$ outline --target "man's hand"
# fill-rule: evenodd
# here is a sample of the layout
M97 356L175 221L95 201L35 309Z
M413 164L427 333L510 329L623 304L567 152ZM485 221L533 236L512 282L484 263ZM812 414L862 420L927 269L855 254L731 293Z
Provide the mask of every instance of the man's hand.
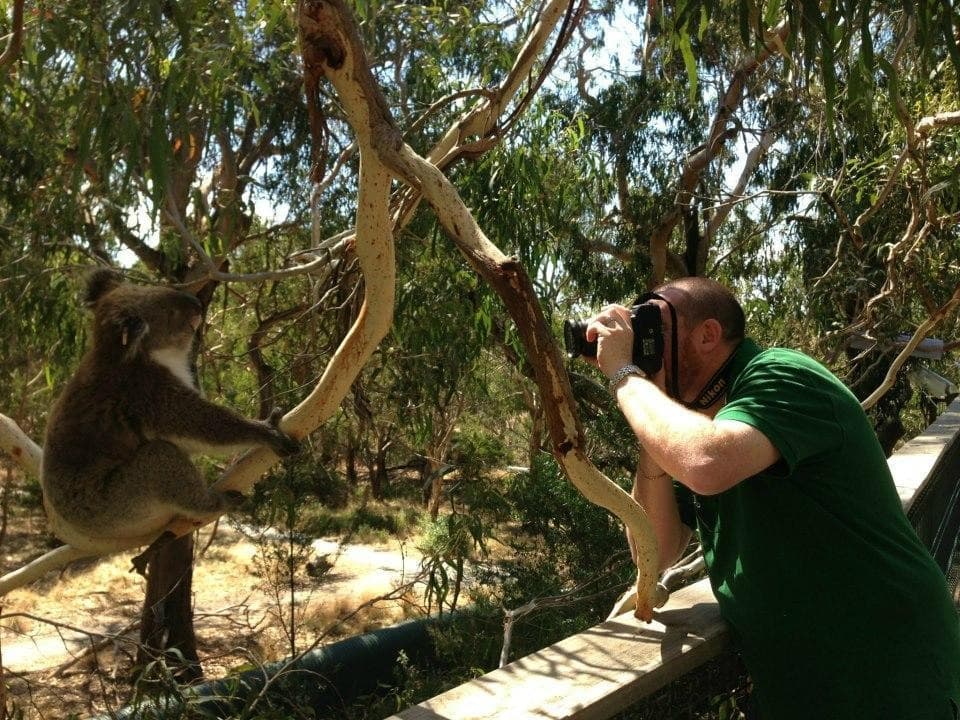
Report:
M621 305L608 305L595 317L590 322L586 330L586 339L590 342L596 341L598 345L596 363L607 378L611 378L619 369L632 362L633 336L629 309Z
M630 310L623 305L608 305L590 321L585 332L586 338L589 342L597 341L598 348L596 359L588 358L583 359L599 368L608 379L624 366L633 363L633 348L634 336L631 319ZM658 373L647 378L661 390L665 390L665 364Z

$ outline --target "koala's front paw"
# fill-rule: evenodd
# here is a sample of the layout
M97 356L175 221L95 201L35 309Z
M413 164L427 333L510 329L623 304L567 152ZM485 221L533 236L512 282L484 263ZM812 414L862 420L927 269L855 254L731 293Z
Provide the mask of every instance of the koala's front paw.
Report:
M222 493L224 506L229 512L240 507L244 502L246 498L241 492L234 490L227 490Z
M270 444L275 453L282 457L294 455L301 451L301 445L300 441L287 434L279 428L279 423L283 416L283 412L279 408L275 408L271 413L267 422L272 432L272 440Z
M286 434L281 431L277 431L278 435L277 442L273 449L280 457L286 457L298 454L303 449L300 441Z

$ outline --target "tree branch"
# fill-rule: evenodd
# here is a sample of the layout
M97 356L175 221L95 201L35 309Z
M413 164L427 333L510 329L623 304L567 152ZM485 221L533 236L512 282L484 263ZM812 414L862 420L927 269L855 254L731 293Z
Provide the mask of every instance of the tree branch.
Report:
M41 447L28 437L14 420L0 413L0 448L11 457L27 472L39 478L42 455Z
M958 287L950 299L918 327L910 339L890 365L883 381L861 404L865 410L872 408L879 400L894 384L898 373L903 365L920 343L927 337L934 327L944 320L960 303L960 287Z
M746 80L751 75L775 52L782 48L785 38L791 33L788 21L784 21L766 34L764 49L756 56L747 58L739 63L722 98L709 130L707 142L686 159L678 185L675 204L662 218L650 237L650 253L653 267L650 285L655 286L663 282L665 278L668 259L668 246L671 235L685 208L689 206L693 191L699 182L705 169L721 150L728 136L727 122L740 105Z
M950 112L944 112L922 118L915 126L914 129L917 135L926 136L944 127L960 125L960 111L954 111Z
M341 0L303 0L300 4L306 65L319 64L335 87L362 148L366 145L394 174L420 193L433 209L447 234L452 238L474 269L492 285L513 317L534 372L552 438L554 454L568 477L587 499L609 510L624 521L638 540L638 616L651 620L653 608L667 599L656 591L658 548L653 529L643 510L629 495L603 475L588 459L584 450L584 440L563 360L543 315L533 284L517 260L506 257L485 235L451 183L435 164L420 156L402 141L387 109L386 102L368 66L352 15ZM359 203L358 221L364 220L369 211L362 197Z
M711 246L720 228L735 205L742 201L744 191L750 178L776 138L775 132L771 129L767 129L761 137L757 145L752 148L747 156L742 170L734 187L723 202L715 208L707 224L705 231L703 245L707 248Z
M259 319L257 328L248 339L247 346L249 356L257 374L260 399L260 405L259 418L268 418L274 407L275 401L275 394L273 377L274 369L268 365L263 355L262 348L268 332L275 325L299 316L308 310L308 304L301 303L274 314L264 319Z
M474 155L492 148L498 140L490 137L501 116L521 86L524 79L528 77L560 19L567 11L570 0L549 0L527 37L510 71L497 88L460 116L426 155L426 160L443 170L468 153ZM417 188L411 188L403 196L394 215L397 228L407 225L422 198Z
M25 0L14 0L11 22L12 26L12 31L8 39L6 47L0 58L0 69L1 69L12 63L19 54L23 42L24 12Z
M161 275L166 275L168 271L166 257L162 252L150 247L142 240L126 225L118 208L104 198L102 203L108 224L118 239L142 261L148 268Z
M365 298L358 317L327 366L317 385L307 398L285 416L281 424L282 429L295 437L302 437L317 428L333 414L376 347L389 330L393 317L395 289L395 264L392 226L389 213L390 174L378 157L373 145L376 140L400 144L400 134L394 127L382 128L379 123L387 114L385 101L369 104L361 89L346 79L366 62L361 50L359 56L342 53L342 41L317 3L302 2L299 7L300 34L308 85L317 83L324 73L332 81L349 113L354 113L357 128L381 127L384 137L375 138L369 133L358 132L357 139L360 150L360 170L355 249L365 280ZM277 459L270 450L259 449L247 453L225 472L215 486L221 490L247 491ZM359 38L355 37L352 45L359 48Z

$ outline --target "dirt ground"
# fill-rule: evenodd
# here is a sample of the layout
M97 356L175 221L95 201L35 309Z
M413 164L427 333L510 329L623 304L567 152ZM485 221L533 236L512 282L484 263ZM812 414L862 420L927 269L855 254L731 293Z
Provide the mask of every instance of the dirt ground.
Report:
M145 579L130 571L130 557L120 555L105 559L76 563L58 576L53 575L28 588L13 591L3 599L0 639L3 679L7 687L6 707L22 710L25 718L60 720L74 713L85 716L121 707L130 696L129 673L136 650L139 617L144 595ZM263 560L271 554L271 543L253 543L234 529L221 525L208 549L196 560L193 582L196 632L205 678L216 678L238 667L266 662L290 655L289 616L291 609L290 586L270 582ZM424 587L415 584L421 558L412 541L378 545L340 544L336 538L314 540L310 571L302 573L293 601L297 630L294 645L299 652L316 642L326 643L390 624L420 613ZM33 547L43 535L41 520L11 529L3 544L0 571L8 572L45 549ZM198 553L207 543L210 534L202 534L197 543Z

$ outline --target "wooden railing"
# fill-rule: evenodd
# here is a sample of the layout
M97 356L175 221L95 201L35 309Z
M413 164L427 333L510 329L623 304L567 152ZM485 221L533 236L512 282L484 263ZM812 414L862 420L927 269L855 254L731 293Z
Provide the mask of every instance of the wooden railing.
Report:
M593 627L403 711L387 720L544 720L602 720L624 710L669 683L699 667L722 652L730 640L706 578L673 593L667 605L657 612L655 621L645 625L628 613ZM922 434L906 444L890 458L889 463L902 504L908 510L936 476L939 460L960 430L960 400L956 401Z

